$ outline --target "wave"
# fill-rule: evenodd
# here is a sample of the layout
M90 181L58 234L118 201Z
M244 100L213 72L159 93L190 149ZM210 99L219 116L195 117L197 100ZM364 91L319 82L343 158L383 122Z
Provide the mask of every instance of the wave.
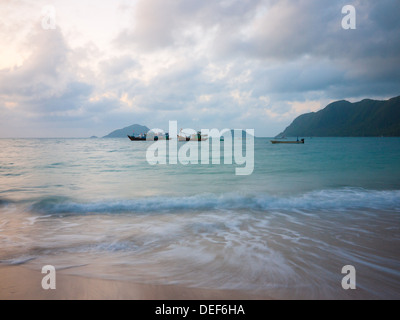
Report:
M314 191L292 196L277 196L265 194L242 195L237 193L218 194L205 194L190 196L171 197L161 196L123 200L109 200L84 203L61 197L50 197L38 200L31 205L30 209L36 212L51 214L59 214L114 213L123 213L127 212L142 213L178 212L194 210L251 210L268 211L279 210L292 211L339 210L364 209L400 211L400 190L382 191L353 188L342 188L342 189Z
M21 265L26 263L30 261L35 259L37 257L29 256L20 256L22 257L18 257L11 259L0 260L0 264L11 265Z
M4 207L10 204L10 201L9 200L0 198L0 207Z

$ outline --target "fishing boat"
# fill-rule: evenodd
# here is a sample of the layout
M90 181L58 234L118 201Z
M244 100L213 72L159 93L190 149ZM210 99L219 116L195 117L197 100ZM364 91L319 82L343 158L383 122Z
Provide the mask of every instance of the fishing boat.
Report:
M150 141L167 140L171 140L169 134L170 133L161 134L163 133L158 132L156 133L150 132L147 134L145 133L138 136L131 135L127 135L130 140L133 141L146 141L146 140Z
M200 130L196 133L192 134L189 136L188 136L184 133L182 128L177 136L178 141L205 141L208 139L208 135L206 134L202 134Z
M177 135L178 142L179 141L190 141L190 137L183 136L179 135Z
M180 141L189 141L190 139L190 137L187 137L186 134L183 133L183 129L181 128L178 135L177 136L177 140Z
M144 141L146 140L146 136L145 135L143 136L138 136L136 137L132 135L133 136L127 135L130 140L133 141Z
M206 134L201 134L201 131L198 131L197 134L192 134L190 137L190 141L204 141L208 140L208 135Z
M302 140L291 141L285 140L271 140L271 143L274 144L304 144L304 139L300 139Z

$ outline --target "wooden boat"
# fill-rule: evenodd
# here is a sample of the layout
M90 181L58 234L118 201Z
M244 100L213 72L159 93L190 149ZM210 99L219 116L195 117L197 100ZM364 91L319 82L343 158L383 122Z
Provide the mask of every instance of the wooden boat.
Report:
M127 135L130 140L133 141L144 141L146 140L146 136L138 136L138 137Z
M178 141L204 141L208 140L208 135L206 134L202 134L200 130L196 133L189 136L187 136L184 132L183 134L182 128L177 136Z
M208 140L208 135L206 134L201 134L201 131L198 131L197 134L192 134L190 137L190 141L204 141Z
M150 135L149 134L149 139L146 134L142 135L136 137L132 135L133 136L127 135L130 140L133 141L144 141L148 140L150 141L155 140L153 141L164 140L171 140L168 133L164 134L166 135L154 135L154 137Z
M181 135L177 135L177 140L180 141L190 141L190 137L183 136Z
M291 141L277 140L271 140L271 143L274 144L304 144L304 139L300 139L302 140Z

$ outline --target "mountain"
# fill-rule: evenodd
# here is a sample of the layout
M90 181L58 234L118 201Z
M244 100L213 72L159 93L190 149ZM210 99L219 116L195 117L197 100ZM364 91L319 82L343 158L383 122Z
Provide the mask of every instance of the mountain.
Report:
M135 124L124 128L112 131L112 132L102 138L126 138L128 134L129 135L135 134L135 136L142 134L147 133L150 129L145 126Z
M331 103L323 109L319 111L301 115L294 120L279 136L318 136L322 137L347 136L355 137L372 136L400 136L400 96L388 100L382 101L367 99L354 103L343 100Z

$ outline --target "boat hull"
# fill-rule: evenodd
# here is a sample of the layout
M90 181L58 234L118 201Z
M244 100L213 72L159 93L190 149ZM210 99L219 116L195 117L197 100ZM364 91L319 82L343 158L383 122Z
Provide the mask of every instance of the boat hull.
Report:
M304 144L304 140L298 141L283 141L271 140L271 143L274 144Z
M201 135L200 137L197 135L193 135L189 137L181 136L178 135L178 141L204 141L208 140L208 136L204 135Z
M130 140L133 141L145 141L146 139L146 137L136 137L128 135L127 135Z

